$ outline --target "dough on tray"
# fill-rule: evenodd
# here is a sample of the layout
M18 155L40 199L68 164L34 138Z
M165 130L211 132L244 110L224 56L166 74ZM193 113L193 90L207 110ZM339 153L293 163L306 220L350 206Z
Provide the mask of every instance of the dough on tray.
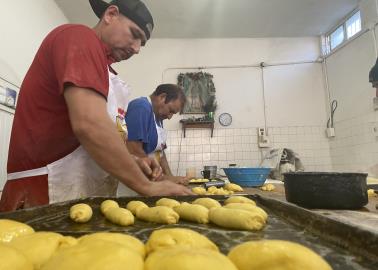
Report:
M3 242L9 242L13 239L19 236L26 235L34 233L34 229L28 225L17 221L6 219L0 219L0 243Z
M226 199L224 203L226 204L233 203L246 203L254 205L256 205L256 203L252 200L246 197L242 196L233 196Z
M223 207L219 208L212 208L209 212L209 216L210 222L215 224L221 227L226 228L241 230L249 230L251 231L260 230L264 227L265 223L265 219L261 214L239 209L233 209Z
M172 208L173 208L180 205L180 202L177 201L173 199L167 198L163 198L159 199L156 203L156 206L166 206Z
M246 242L235 247L229 252L228 256L240 270L248 270L252 269L267 270L332 270L332 269L328 263L312 250L299 244L287 241L277 240L264 240L262 241L254 241Z
M179 216L173 209L166 206L157 206L149 208L144 208L137 212L137 218L148 222L158 223L165 224L174 224L178 222L179 218Z
M93 214L92 208L87 204L81 203L80 203L72 206L71 205L70 212L70 218L74 221L79 223L83 223L88 222L91 218Z
M145 263L145 270L176 270L180 269L187 270L197 270L201 269L212 270L237 270L234 264L224 255L218 252L212 250L197 248L196 249L187 247L179 247L172 249L165 249L155 252L148 257Z
M189 229L181 228L170 228L164 229L156 230L151 234L146 244L146 250L147 254L157 251L161 249L182 247L186 247L194 250L200 248L209 250L218 251L218 248L213 242L203 235L195 231Z
M198 195L205 195L206 193L206 189L203 187L195 187L191 189L193 193L197 194Z
M128 210L129 209L117 207L119 208L114 207L113 208L109 208L104 214L106 218L107 219L111 222L118 225L124 226L128 226L134 224L134 219L135 221L133 214Z
M224 188L229 191L238 192L242 192L243 190L244 189L240 186L236 184L232 183L228 183L226 184L225 184Z
M265 220L267 220L268 216L268 214L261 208L257 206L251 204L243 203L230 203L224 206L226 208L237 209L248 210L246 211L256 212L260 214L264 217Z
M148 208L148 205L141 201L138 201L135 200L128 202L126 208L131 211L135 216L139 210L144 208Z
M209 209L216 207L221 207L221 204L217 201L211 198L198 198L191 203L196 204L198 204L203 206Z
M182 204L172 209L179 214L180 218L181 219L198 223L205 224L209 223L209 210L205 207L201 205L197 204L192 204L184 202Z
M106 211L112 208L119 208L119 204L116 201L112 200L106 200L101 203L100 209L103 215Z

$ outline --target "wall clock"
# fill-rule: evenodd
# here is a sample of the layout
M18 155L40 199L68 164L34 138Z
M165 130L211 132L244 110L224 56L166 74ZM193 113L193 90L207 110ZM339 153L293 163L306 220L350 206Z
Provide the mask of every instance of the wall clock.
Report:
M232 116L228 113L223 113L219 115L219 123L223 126L229 126L232 122Z

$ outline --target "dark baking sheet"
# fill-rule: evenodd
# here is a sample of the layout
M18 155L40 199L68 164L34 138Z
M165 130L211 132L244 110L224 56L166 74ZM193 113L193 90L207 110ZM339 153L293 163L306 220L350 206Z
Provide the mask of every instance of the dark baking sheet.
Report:
M334 270L344 270L355 269L359 270L372 269L378 269L378 263L370 249L363 250L361 244L354 242L358 248L354 249L357 253L350 253L345 245L336 245L337 241L329 241L328 235L332 234L332 229L322 237L319 233L312 233L310 229L316 229L316 226L310 226L308 222L311 221L310 211L306 212L303 208L287 205L271 199L250 195L248 197L256 200L260 206L268 212L269 216L267 225L262 231L256 232L229 230L210 225L195 224L179 220L179 224L171 225L152 224L137 220L133 226L125 227L118 226L106 221L100 212L99 207L100 203L107 198L98 197L56 204L13 212L0 214L0 218L7 218L17 220L28 224L38 231L52 231L67 235L78 237L85 234L101 231L124 232L135 236L145 242L153 230L170 227L185 227L196 231L206 236L218 245L222 252L226 254L234 246L245 241L265 239L277 239L293 241L305 245L319 254L328 261ZM74 204L79 202L87 203L93 207L94 214L90 222L83 224L76 224L69 219L69 208ZM112 198L118 201L121 207L125 207L128 201L135 199L144 201L151 206L162 197L146 197L124 198ZM200 196L185 196L183 197L170 197L181 201L191 201ZM317 222L323 225L324 230L327 230L327 221L313 217L312 224ZM222 196L211 196L222 202L227 197ZM354 255L358 253L362 256ZM370 256L363 256L365 254Z

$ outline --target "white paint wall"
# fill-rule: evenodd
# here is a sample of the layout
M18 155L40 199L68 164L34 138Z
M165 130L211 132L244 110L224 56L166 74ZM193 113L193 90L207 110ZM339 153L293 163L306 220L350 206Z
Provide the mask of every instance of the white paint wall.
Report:
M0 22L0 34L1 38L0 47L0 77L13 83L19 86L29 67L39 46L46 34L58 25L68 22L63 14L54 1L48 0L29 1L21 0L11 0L13 1L0 0L1 11ZM6 177L6 159L9 143L9 136L11 128L11 123L13 118L12 114L0 110L0 179L0 193ZM6 82L0 82L6 86Z

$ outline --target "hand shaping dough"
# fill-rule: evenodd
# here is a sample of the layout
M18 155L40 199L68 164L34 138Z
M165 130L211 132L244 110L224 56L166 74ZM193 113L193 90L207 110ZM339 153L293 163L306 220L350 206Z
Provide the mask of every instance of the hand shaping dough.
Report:
M40 270L95 270L113 269L138 270L143 270L143 260L141 256L133 250L129 249L124 246L110 241L98 240L94 241L90 241L81 243L72 247L59 250Z
M122 245L128 248L133 250L139 254L144 258L145 256L145 249L144 244L140 240L133 236L121 233L116 233L98 232L100 233L96 233L85 235L79 238L79 243L89 242L92 241L103 240L117 243Z
M160 199L156 202L156 206L166 206L172 208L173 208L180 205L181 204L177 201L173 199L166 198L162 198Z
M201 269L212 270L237 270L234 264L225 256L221 253L206 249L195 249L191 248L179 247L180 248L169 249L165 249L155 252L148 257L145 263L145 270L175 270L179 269L186 270L197 270Z
M239 209L231 209L222 207L220 208L214 208L210 209L209 214L210 223L211 222L221 227L233 229L246 230L250 230L252 231L257 230L261 230L265 224L265 220L262 215L248 211Z
M116 201L112 200L106 200L102 202L100 207L102 214L106 215L105 214L105 212L110 209L113 208L119 208L119 205Z
M246 211L256 212L263 216L265 221L267 220L268 214L261 208L251 204L243 203L230 203L224 206L226 208L237 209L248 210Z
M198 204L203 206L209 209L210 209L214 207L221 207L221 204L217 201L213 199L209 198L198 198L191 203L195 204Z
M254 205L256 205L256 203L252 200L248 198L241 196L231 196L233 197L229 197L227 200L226 199L224 203L226 204L233 203L246 203Z
M0 243L3 242L10 242L14 238L22 235L26 235L34 233L34 229L28 225L23 223L7 219L0 219Z
M194 187L193 189L192 187L192 192L198 195L205 195L206 193L206 189L202 187Z
M132 213L128 210L127 209L118 207L119 208L114 207L106 210L105 214L104 214L106 218L107 219L113 223L119 225L124 226L128 226L134 224L134 217Z
M278 240L266 240L262 241L254 241L246 242L235 247L229 252L228 256L238 268L240 270L248 270L252 269L267 270L305 270L332 270L329 264L314 252L306 247L296 243Z
M148 222L167 224L173 224L177 223L179 219L179 215L171 208L164 206L156 206L154 207L148 208L144 208L137 212L137 218Z
M197 250L198 248L215 251L219 251L217 246L210 240L206 237L195 231L187 229L181 228L170 228L168 229L162 229L154 231L150 236L146 244L146 250L147 254L163 249L172 248L183 247L194 250Z
M137 201L133 200L135 201L131 201L127 204L126 208L131 211L135 216L139 210L144 208L148 208L148 204L147 206L144 202L140 201Z
M205 207L201 205L197 204L191 204L184 202L182 204L172 209L179 214L180 218L181 219L198 223L205 224L209 223L209 210Z
M91 207L87 204L81 203L80 204L76 204L71 207L70 210L70 218L74 221L80 223L84 223L90 220L92 216L93 212Z
M35 233L28 235L21 236L11 241L8 245L22 253L26 256L29 261L33 264L35 269L40 269L41 266L46 263L59 248L62 244L66 246L66 241L64 236L60 234L52 232L35 232Z
M25 256L25 255L13 248L5 244L0 242L0 270L33 270L33 265Z
M243 190L244 189L240 186L236 184L232 183L227 183L224 187L226 190L231 191L238 192L242 192Z

